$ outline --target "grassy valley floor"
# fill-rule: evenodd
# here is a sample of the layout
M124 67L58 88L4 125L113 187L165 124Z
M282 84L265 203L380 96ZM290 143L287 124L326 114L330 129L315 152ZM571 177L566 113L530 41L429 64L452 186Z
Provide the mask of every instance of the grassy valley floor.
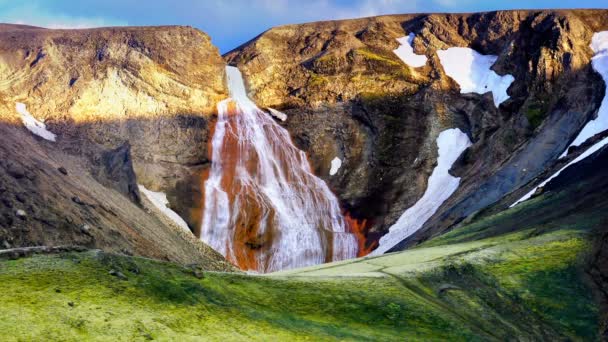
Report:
M365 258L262 276L194 271L186 267L145 259L107 254L97 251L44 255L0 262L0 328L5 339L18 341L33 340L244 340L455 340L554 339L595 340L598 332L598 308L585 273L585 265L591 252L595 231L604 214L591 207L577 216L541 223L523 219L563 200L558 195L534 199L508 211L487 217L453 231L412 250L373 258ZM511 229L519 221L519 229Z

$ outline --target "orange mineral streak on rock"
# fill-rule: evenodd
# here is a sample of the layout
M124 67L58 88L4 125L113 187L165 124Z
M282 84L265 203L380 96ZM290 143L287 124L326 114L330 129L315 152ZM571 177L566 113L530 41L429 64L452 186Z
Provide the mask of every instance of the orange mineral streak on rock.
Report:
M379 241L369 239L366 234L369 227L369 221L366 219L358 219L351 217L347 211L344 216L347 226L350 232L355 235L358 245L358 251L357 256L362 257L367 255L377 247Z
M236 216L232 241L225 242L233 245L226 247L235 251L229 258L242 269L253 270L258 269L257 255L264 246L264 239L259 233L262 211L262 206L257 197L254 189L245 184L235 175L237 163L246 156L250 157L243 163L248 173L255 172L256 161L249 152L247 147L239 144L238 135L234 133L239 129L234 119L238 113L234 102L230 101L228 105L228 117L226 123L227 132L222 145L223 154L222 163L226 166L222 175L221 186L226 192L230 203L239 202L238 213L232 214Z

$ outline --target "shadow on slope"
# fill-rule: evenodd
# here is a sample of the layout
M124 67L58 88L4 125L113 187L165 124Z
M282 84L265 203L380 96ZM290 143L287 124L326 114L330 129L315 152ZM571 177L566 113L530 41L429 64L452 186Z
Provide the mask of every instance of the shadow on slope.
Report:
M20 125L2 121L0 125L0 222L0 248L8 248L32 246L57 246L72 245L103 249L108 251L138 255L183 263L203 263L208 269L221 270L232 269L223 257L182 229L168 224L142 205L136 185L137 181L133 172L128 144L110 151L84 140L78 141L60 137L56 143L49 142L33 135ZM68 146L79 151L64 152Z

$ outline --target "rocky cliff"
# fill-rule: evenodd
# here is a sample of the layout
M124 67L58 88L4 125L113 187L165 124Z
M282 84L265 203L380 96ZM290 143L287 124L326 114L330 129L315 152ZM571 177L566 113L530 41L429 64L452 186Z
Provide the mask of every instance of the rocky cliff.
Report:
M50 30L26 26L0 25L0 180L0 248L46 245L75 245L186 263L202 263L206 269L229 270L233 268L219 254L164 216L137 188L140 183L150 190L168 192L170 206L184 217L192 228L200 226L201 178L207 164L208 122L214 114L217 101L226 97L223 78L224 62L206 34L188 27L108 28L82 30ZM23 125L36 132L53 141L48 141L29 132Z
M608 28L608 11L506 11L475 14L400 15L284 26L271 29L225 56L226 62L238 66L246 76L250 95L261 107L283 110L288 120L279 122L290 131L297 146L306 151L316 173L328 182L341 201L352 227L363 237L362 252L369 252L406 209L421 199L438 160L437 139L441 131L458 127L473 143L455 162L449 173L460 178L459 187L415 235L403 243L400 248L435 235L529 183L551 167L587 121L594 117L604 94L604 83L589 63L593 54L589 44L594 33ZM21 103L57 135L56 148L68 154L87 158L90 174L102 185L118 191L137 204L139 197L135 181L154 191L166 191L170 206L184 218L195 233L200 227L203 194L200 189L209 165L208 145L217 101L227 96L224 81L225 63L204 33L188 27L110 28L83 30L53 30L4 24L0 28L0 90L4 121L19 124L14 104ZM492 93L462 93L458 81L449 76L439 52L452 47L466 47L484 55L496 55L490 69L498 75L512 75L504 101L497 102ZM407 65L394 51L410 33L413 53L428 60L420 66ZM329 173L335 157L343 163L334 176ZM575 152L561 163L577 156ZM135 173L129 174L130 162Z
M58 143L62 149L78 154L94 143L112 150L129 141L137 180L151 190L167 192L172 206L195 228L200 225L201 175L207 163L208 120L215 112L215 104L226 96L224 81L224 62L206 34L189 27L130 27L77 30L51 30L25 26L0 25L0 93L5 104L2 116L16 115L15 102L22 102L35 117L44 119L48 129L58 135Z
M457 127L467 134L473 143L460 157L450 172L461 179L460 186L418 233L400 247L443 231L467 216L499 200L505 195L531 181L554 162L586 122L595 116L604 94L604 83L589 63L593 53L589 46L594 33L608 28L608 11L585 11L510 11L469 14L400 15L284 26L271 29L226 55L226 60L242 70L248 82L250 94L259 105L282 110L289 116L284 126L290 130L297 145L307 151L316 172L329 182L351 216L363 225L369 248L392 225L403 212L421 198L437 159L436 139L442 130ZM481 54L498 56L491 69L499 75L513 75L514 81L507 90L509 98L496 106L491 94L461 93L459 84L447 74L437 52L452 47L468 47ZM396 39L414 33L412 45L415 54L427 56L428 61L423 67L412 67L406 64L392 51L400 46ZM336 156L344 162L335 176L329 176L330 162Z

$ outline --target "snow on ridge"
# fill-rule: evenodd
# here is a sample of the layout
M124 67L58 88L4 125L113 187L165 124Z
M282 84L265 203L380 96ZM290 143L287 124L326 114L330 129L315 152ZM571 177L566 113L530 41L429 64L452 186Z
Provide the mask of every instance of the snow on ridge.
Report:
M438 50L437 53L441 63L447 75L456 81L459 85L461 89L461 93L472 93L484 94L491 90L494 101L496 107L509 98L507 91L508 87L513 83L514 77L508 74L503 76L499 75L491 69L492 65L496 62L498 56L490 55L483 55L472 49L463 47L453 47L446 50Z
M142 185L138 185L139 189L150 201L156 207L166 216L179 226L189 232L191 232L186 222L174 211L168 207L169 202L167 198L165 193L161 192L156 192L149 190Z
M329 173L332 176L336 174L340 168L342 164L342 160L340 158L336 157L331 161L331 167Z
M582 144L590 138L599 133L608 129L608 97L604 96L598 112L597 118L588 122L579 133L573 142L568 146L560 157L561 158L568 154L568 149L573 146L578 146ZM601 75L606 85L608 86L608 30L593 34L591 47L595 54L592 60L592 68Z
M608 52L608 31L602 31L594 34L592 38L591 48L596 54L600 53L604 53Z
M608 144L608 137L607 137L590 147L582 154L552 175L540 184L535 187L521 198L509 206L511 208L524 201L528 200L535 193L537 189L543 187L552 180L558 176L566 169L572 165L579 162L584 159L588 157L598 150L604 146Z
M414 53L412 44L415 37L414 33L410 33L408 36L395 39L402 45L393 51L403 62L410 66L415 68L424 66L427 62L427 57L424 55L418 55Z
M20 115L23 123L26 128L31 132L36 135L41 137L46 140L52 141L56 141L56 135L53 133L47 130L46 125L42 122L36 119L33 115L28 112L25 103L16 103L16 110Z
M379 246L369 255L376 256L381 255L417 231L436 213L439 208L457 189L461 178L450 176L449 171L454 163L462 153L466 149L471 146L471 142L467 135L457 128L443 130L437 138L438 154L437 165L428 180L427 188L423 196L411 207L406 210L395 223L389 228L389 232L380 239Z

